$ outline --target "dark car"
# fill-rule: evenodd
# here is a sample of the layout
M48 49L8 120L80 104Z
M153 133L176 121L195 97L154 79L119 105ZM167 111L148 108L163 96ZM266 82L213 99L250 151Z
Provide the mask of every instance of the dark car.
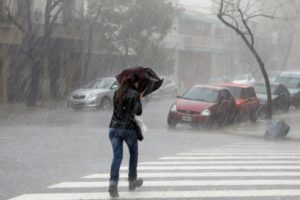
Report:
M195 85L188 90L181 96L177 98L175 103L171 107L169 111L167 122L170 127L174 127L178 124L189 124L193 126L204 125L211 127L214 125L220 126L227 123L232 123L235 119L238 112L235 102L234 98L228 89L221 87L214 86L208 85Z
M277 83L281 83L287 87L290 93L291 97L291 106L295 106L298 110L300 107L300 71L284 71L279 74L275 81Z
M239 111L239 118L242 119L249 119L254 122L258 119L256 113L260 105L260 101L259 98L257 98L254 87L247 84L228 83L224 83L219 85L220 86L228 88L230 90L234 97Z
M272 105L273 111L277 111L280 110L284 112L288 112L290 105L290 94L288 90L283 84L277 83L271 83L270 85L271 89L272 101ZM266 110L267 102L267 96L266 87L265 83L255 83L254 87L258 98L260 99L261 104L259 109L257 113L258 115L262 115L265 114Z

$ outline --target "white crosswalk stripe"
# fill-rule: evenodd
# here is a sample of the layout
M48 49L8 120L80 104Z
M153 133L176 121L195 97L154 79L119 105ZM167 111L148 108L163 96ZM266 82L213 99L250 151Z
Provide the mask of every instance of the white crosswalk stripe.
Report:
M283 199L286 197L293 197L300 198L300 158L299 147L295 146L288 146L283 144L249 143L240 143L227 146L223 148L213 148L208 150L178 153L176 156L162 157L155 161L143 162L139 163L138 172L138 176L144 178L143 187L139 188L134 192L128 192L127 172L128 166L122 166L120 173L119 191L121 199L172 199L176 198L181 199L194 198L198 199L205 198L247 198L260 197L258 198L271 197ZM26 194L10 199L13 200L77 200L100 199L110 199L107 193L109 173L93 174L82 177L79 181L71 182L64 182L52 185L48 187L49 193L33 194Z
M139 173L139 176L145 178L151 178L155 177L164 178L183 178L185 177L194 178L201 177L199 178L212 177L295 177L300 176L300 172L299 171L295 172L285 172L287 171L273 172L265 171L261 172L253 171L241 172L237 172L235 171L231 172L225 171L227 172L183 172L185 173L179 172L181 173L175 172L168 172L146 173ZM109 174L93 174L84 177L81 179L107 179L109 178ZM120 173L120 178L127 178L128 174L126 173Z

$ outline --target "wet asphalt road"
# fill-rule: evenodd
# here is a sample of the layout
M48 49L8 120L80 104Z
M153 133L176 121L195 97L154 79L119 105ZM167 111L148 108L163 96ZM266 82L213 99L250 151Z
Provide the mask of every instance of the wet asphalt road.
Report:
M109 171L112 154L111 146L108 137L108 126L111 115L111 111L92 110L74 111L64 106L60 108L47 109L45 108L30 110L14 110L10 112L5 111L0 114L0 189L0 199L6 199L23 194L34 193L42 193L48 191L47 186L66 181L75 181L83 176L96 173L108 173ZM191 152L195 150L208 150L212 148L221 149L226 146L238 143L258 143L262 141L258 138L251 138L225 133L221 130L208 131L206 130L191 130L187 127L183 126L174 131L167 128L166 119L172 100L165 100L151 103L145 107L144 114L144 118L149 130L145 136L145 140L139 144L139 156L140 162L157 160L159 157L172 156L184 152ZM123 162L125 166L128 162L128 153L125 149Z

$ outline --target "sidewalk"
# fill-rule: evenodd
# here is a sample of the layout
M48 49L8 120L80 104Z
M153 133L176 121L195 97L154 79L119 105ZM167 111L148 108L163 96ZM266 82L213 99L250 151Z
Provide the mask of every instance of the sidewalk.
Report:
M244 135L252 137L258 137L263 138L266 130L270 125L271 123L272 122L264 119L258 119L256 123L252 123L248 121L238 124L227 127L224 130L224 132L234 134ZM299 140L300 142L300 111L294 110L292 110L287 113L274 114L273 117L272 121L280 120L284 120L289 127L290 125L290 130L285 138L290 139Z

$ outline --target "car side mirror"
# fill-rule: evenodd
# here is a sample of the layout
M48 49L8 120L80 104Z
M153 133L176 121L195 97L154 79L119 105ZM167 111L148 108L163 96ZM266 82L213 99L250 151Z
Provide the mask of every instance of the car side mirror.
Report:
M113 85L112 84L111 89L117 89L118 87L118 85Z

